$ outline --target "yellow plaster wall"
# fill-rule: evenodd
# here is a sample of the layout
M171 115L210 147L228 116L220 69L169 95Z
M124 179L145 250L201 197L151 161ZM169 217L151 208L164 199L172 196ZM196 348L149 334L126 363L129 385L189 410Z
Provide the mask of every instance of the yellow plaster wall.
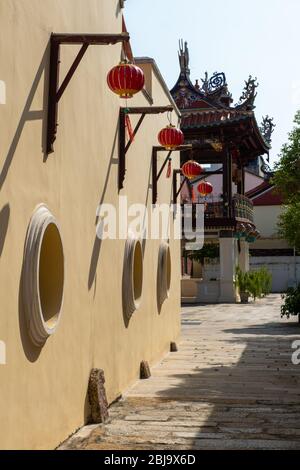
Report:
M6 343L8 364L0 366L0 448L38 449L53 448L84 423L87 410L87 385L91 367L104 368L109 403L115 399L138 378L140 361L147 360L152 364L168 351L170 342L176 339L179 333L180 272L180 241L171 241L172 277L170 296L159 314L156 304L156 276L159 240L146 240L144 256L144 284L142 304L127 326L123 318L121 297L123 260L125 240L100 242L96 239L95 215L99 202L117 203L117 187L118 161L117 128L120 99L109 91L106 82L106 73L120 58L120 46L90 46L59 105L59 126L54 154L46 158L44 154L47 102L47 81L49 65L49 38L51 32L120 33L121 19L117 0L0 0L0 80L6 83L6 104L0 106L0 340ZM58 220L63 240L65 259L65 285L62 317L57 331L41 349L34 348L27 338L20 298L20 283L25 236L32 212L39 203L45 203ZM156 134L167 122L165 115L147 116L127 156L127 169L124 188L119 194L128 196L129 202L151 203L151 147L157 144ZM170 102L154 75L151 82L154 105L166 105ZM64 46L62 53L61 74L66 72L80 47ZM163 175L159 184L159 202L170 202L172 182ZM149 105L141 93L129 103L136 106ZM176 155L173 162L178 167L180 157Z

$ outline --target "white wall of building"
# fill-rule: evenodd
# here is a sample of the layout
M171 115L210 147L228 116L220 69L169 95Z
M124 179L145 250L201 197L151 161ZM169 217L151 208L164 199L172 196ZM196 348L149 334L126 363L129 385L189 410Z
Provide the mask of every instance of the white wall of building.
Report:
M288 257L277 257L274 256L270 257L250 257L250 269L255 270L260 268L265 265L272 275L272 292L285 292L288 287L296 285L300 282L300 257L286 256Z

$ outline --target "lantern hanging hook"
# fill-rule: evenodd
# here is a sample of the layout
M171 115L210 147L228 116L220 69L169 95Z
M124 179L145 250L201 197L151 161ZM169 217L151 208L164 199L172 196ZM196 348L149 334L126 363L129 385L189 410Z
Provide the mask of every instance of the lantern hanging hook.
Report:
M167 114L167 118L169 122L169 123L172 127L172 111L168 111Z

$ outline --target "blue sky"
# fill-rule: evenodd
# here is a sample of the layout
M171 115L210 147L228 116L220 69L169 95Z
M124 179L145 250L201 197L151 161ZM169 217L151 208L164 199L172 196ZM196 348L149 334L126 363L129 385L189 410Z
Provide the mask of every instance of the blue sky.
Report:
M230 91L236 103L241 95L244 82L250 74L258 78L259 85L255 111L259 124L263 115L268 114L275 119L276 126L273 136L273 147L271 153L271 164L275 160L293 125L294 114L300 107L300 42L299 38L300 6L299 0L226 0L203 1L199 0L126 0L124 14L131 37L132 50L136 56L154 57L170 89L175 83L179 74L179 65L177 55L179 38L188 42L192 80L203 78L206 69L211 76L215 71L225 72Z

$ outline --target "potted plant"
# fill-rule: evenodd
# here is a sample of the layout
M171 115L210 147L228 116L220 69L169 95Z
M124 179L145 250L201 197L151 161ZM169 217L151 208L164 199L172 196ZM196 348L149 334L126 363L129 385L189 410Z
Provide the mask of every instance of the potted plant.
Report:
M240 297L242 303L247 303L250 295L253 297L254 301L258 298L260 298L270 293L272 282L272 276L270 272L264 267L256 271L242 272L238 266L236 272L236 277L235 282L236 286L239 290Z

